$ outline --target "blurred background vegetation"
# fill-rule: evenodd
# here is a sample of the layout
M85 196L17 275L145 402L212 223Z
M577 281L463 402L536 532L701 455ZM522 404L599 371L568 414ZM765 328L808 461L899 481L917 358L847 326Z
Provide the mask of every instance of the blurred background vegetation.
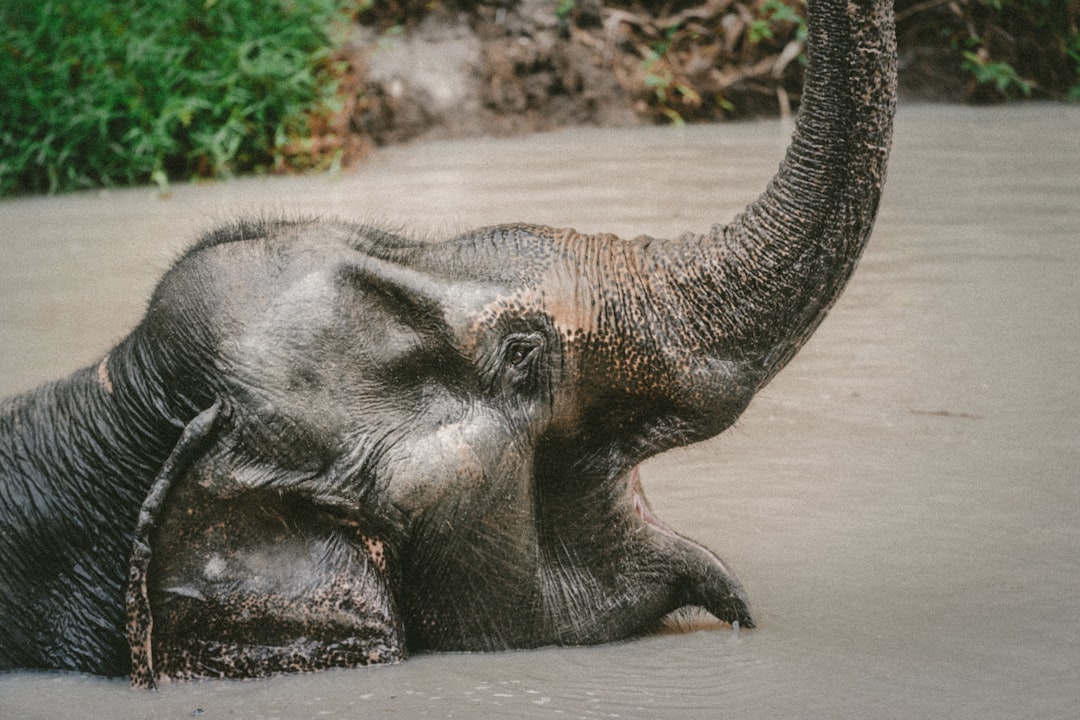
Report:
M392 94L365 78L365 48L358 48L357 31L372 48L441 20L473 34L480 46L507 49L479 53L490 68L471 72L502 95L483 90L480 105L488 117L545 113L545 98L589 90L591 74L568 66L573 58L620 83L613 92L638 122L680 123L789 112L797 105L802 81L805 7L802 0L251 0L6 0L0 6L0 196L196 178L226 177L238 173L299 171L329 167L361 154L363 147L404 138L378 130L408 115ZM1080 101L1080 0L896 0L902 86L910 98L985 103L1030 98ZM468 125L494 131L541 129L559 123L606 124L599 114L565 112L550 123ZM523 61L520 48L536 41Z
M56 191L192 177L221 176L242 172L310 166L307 150L313 117L333 112L336 90L329 60L334 43L333 26L345 18L342 0L302 0L279 2L259 0L3 0L0 11L0 194Z

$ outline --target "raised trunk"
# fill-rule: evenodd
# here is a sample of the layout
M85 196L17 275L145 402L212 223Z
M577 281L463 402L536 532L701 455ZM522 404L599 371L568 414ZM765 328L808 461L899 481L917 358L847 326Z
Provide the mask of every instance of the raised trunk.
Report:
M704 326L706 353L714 357L740 360L755 368L756 388L760 388L789 360L819 324L849 278L869 236L878 206L891 140L896 84L895 35L891 0L809 0L808 75L793 140L778 173L763 194L727 226L715 226L708 236L688 235L672 243L653 243L655 264L670 268L683 298Z

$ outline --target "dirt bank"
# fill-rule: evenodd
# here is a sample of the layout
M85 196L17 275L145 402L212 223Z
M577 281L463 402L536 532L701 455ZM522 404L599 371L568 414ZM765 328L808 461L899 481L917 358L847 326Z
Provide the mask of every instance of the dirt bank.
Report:
M708 121L721 118L788 113L797 105L802 81L802 19L796 15L731 0L657 3L537 0L510 2L401 2L377 3L378 12L362 13L343 54L350 69L344 79L347 108L337 132L351 137L352 149L403 142L422 135L438 137L517 134L577 125L614 127L646 124Z
M353 33L341 52L344 111L323 130L325 149L343 148L348 160L375 146L399 143L421 136L454 137L518 134L575 125L612 126L693 122L791 113L799 104L804 68L804 5L771 0L379 0L357 15ZM897 0L902 94L907 98L961 101L992 101L1019 94L1061 95L1077 75L1049 36L1044 47L1030 41L1023 16L1009 21L1024 31L1013 38L974 0ZM973 49L973 56L1006 61L1030 78L1032 84L976 82L961 48ZM1037 19L1065 29L1075 26L1074 2L1061 8L1060 17Z

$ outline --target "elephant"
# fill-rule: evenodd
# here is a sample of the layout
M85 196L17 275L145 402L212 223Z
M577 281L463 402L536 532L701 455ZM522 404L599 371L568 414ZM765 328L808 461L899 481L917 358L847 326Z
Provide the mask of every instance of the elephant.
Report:
M485 227L434 243L348 221L299 217L238 220L198 239L162 277L138 325L96 364L0 404L0 669L41 668L125 676L142 687L185 678L246 677L401 661L409 654L603 643L645 634L680 607L700 607L728 624L755 626L745 591L719 556L659 521L645 498L636 468L648 457L722 433L800 348L835 303L871 234L885 177L896 97L895 27L889 0L809 0L807 79L791 144L769 187L729 223L670 239L629 238L522 224Z

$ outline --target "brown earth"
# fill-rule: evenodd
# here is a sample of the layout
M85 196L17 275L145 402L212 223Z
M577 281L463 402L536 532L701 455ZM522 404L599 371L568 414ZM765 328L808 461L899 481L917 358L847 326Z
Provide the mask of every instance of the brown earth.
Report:
M704 121L791 113L798 106L803 76L802 4L795 13L775 0L382 0L359 14L352 35L341 51L343 111L317 129L317 152L343 152L346 161L362 155L370 148L419 138L518 134L574 125L613 126ZM1006 93L978 84L962 71L961 40L976 33L993 50L1023 69L1025 63L1067 88L1076 71L1045 61L1056 54L1033 49L986 22L974 0L897 0L901 91L907 99L973 101L1001 99ZM1059 22L1075 24L1076 0L1072 0Z

